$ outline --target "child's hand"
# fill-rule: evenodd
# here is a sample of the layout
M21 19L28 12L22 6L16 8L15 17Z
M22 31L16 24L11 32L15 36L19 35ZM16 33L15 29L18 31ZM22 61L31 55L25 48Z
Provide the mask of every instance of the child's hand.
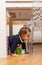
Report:
M19 47L20 45L21 44L16 45Z
M20 55L16 54L11 54L11 56L12 56L16 57Z
M20 44L18 44L17 47L21 48L23 46Z

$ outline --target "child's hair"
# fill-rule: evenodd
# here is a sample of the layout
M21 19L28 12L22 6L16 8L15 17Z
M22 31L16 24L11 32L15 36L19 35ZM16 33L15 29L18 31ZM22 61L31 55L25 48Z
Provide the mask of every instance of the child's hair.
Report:
M21 28L19 32L20 37L22 34L25 34L29 32L27 31L31 32L30 28L25 26Z

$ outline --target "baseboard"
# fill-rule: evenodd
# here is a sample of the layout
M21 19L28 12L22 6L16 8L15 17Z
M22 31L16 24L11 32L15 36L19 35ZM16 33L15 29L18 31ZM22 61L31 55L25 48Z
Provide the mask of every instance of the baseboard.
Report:
M42 45L42 43L33 43L33 45Z

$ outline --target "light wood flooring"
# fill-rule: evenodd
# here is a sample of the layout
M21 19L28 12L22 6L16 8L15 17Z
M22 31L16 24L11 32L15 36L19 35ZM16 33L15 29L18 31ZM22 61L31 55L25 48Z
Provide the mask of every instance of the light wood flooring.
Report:
M34 44L33 47L33 52L34 53L30 54L21 55L13 57L9 55L7 58L0 58L0 65L42 65L42 44Z

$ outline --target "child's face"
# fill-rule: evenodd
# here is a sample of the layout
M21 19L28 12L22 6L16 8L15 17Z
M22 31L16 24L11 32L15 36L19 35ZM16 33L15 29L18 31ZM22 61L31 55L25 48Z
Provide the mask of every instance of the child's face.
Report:
M28 32L28 33L21 36L22 40L27 41L30 39L30 32Z

